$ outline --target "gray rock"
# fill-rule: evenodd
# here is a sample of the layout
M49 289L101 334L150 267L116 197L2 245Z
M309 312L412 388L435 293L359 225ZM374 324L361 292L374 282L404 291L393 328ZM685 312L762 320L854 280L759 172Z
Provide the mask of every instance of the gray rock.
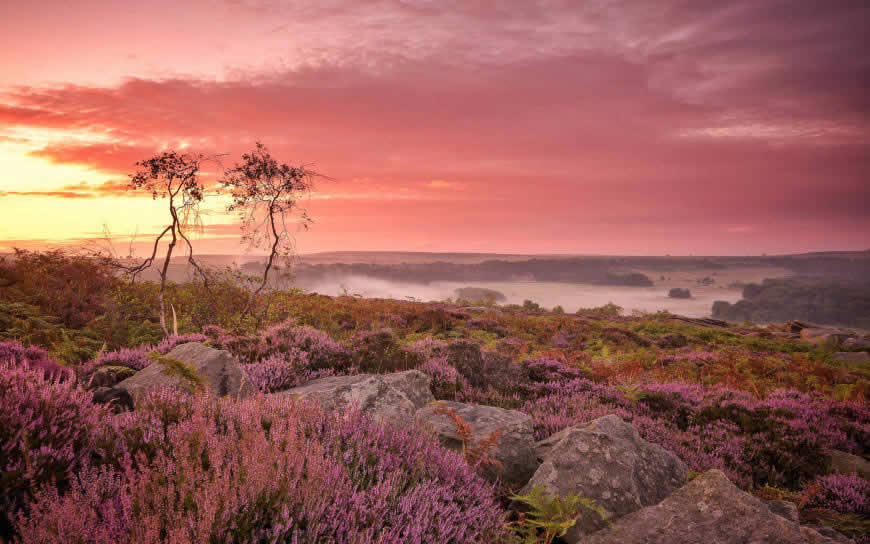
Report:
M857 473L865 479L870 479L870 462L862 457L838 450L831 451L831 467L834 472L838 472L844 474Z
M373 374L329 377L312 381L302 386L275 394L286 395L305 400L315 400L326 410L342 409L354 406L372 415L373 419L384 422L400 424L412 423L416 411L435 399L430 390L430 378L416 369L403 372L379 375Z
M806 544L854 544L854 540L851 539L829 527L819 527L801 526L800 530Z
M861 351L863 352L838 352L833 355L833 361L849 363L865 363L870 362L870 353Z
M791 544L803 544L805 540L797 523L774 514L763 501L738 489L719 470L711 470L696 478L658 504L638 510L614 522L611 526L583 539L583 544Z
M111 408L113 412L118 413L133 410L134 406L133 398L127 390L117 387L99 387L94 390L92 399L95 404L108 404Z
M861 337L849 338L843 341L843 346L845 347L861 349L865 350L870 349L870 336L866 335Z
M787 501L774 500L765 502L773 513L782 517L795 523L799 523L799 515L797 507L795 504Z
M130 368L123 366L104 366L96 369L87 382L87 388L92 389L107 387L113 387L122 381L134 375L136 371Z
M549 493L563 496L574 494L594 500L597 506L604 509L608 519L615 519L665 499L672 491L684 484L688 468L677 456L661 447L643 440L634 428L615 415L608 415L595 420L587 425L569 428L539 443L536 448L543 461L522 492L527 494L534 485L543 485ZM569 540L604 527L606 523L597 513L586 511L569 534Z
M445 401L437 404L454 410L472 428L472 440L475 445L490 436L494 431L500 431L500 438L487 456L499 462L501 467L483 466L482 474L490 480L499 479L510 484L523 484L531 477L537 467L535 458L532 420L530 416L517 411L488 406ZM459 451L462 447L462 442L456 431L455 423L447 415L438 413L438 405L431 404L417 412L416 419L419 423L435 432L446 447Z
M805 328L800 331L800 338L808 343L819 344L827 343L836 344L842 343L851 338L854 338L855 335L847 331L833 328Z
M238 398L242 398L256 394L257 390L247 377L235 358L227 351L217 350L196 342L178 345L164 357L119 383L117 387L127 390L135 399L140 397L150 390L156 388L169 388L191 393L206 389L217 397L229 395Z

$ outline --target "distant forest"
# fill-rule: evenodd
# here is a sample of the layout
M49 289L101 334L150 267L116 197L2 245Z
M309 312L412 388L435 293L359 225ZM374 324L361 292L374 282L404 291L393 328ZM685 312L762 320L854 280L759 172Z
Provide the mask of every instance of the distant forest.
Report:
M303 264L294 270L295 280L301 285L333 276L363 276L385 280L425 284L437 281L479 282L484 281L531 281L585 283L621 286L652 286L653 282L645 275L632 269L615 259L532 259L524 261L491 260L473 264L444 262L384 265L365 263L343 263L308 265Z
M760 323L774 321L801 320L825 324L870 328L870 281L834 279L827 279L816 277L799 277L779 279L766 279L760 284L749 284L743 288L743 299L733 304L723 301L716 301L713 306L713 317L731 321L750 321Z

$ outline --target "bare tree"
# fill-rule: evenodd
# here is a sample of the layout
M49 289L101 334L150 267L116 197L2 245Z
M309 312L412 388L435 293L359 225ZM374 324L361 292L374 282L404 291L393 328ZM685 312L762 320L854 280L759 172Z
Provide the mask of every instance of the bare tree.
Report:
M251 294L242 315L249 314L255 298L267 285L270 272L279 258L289 259L294 250L293 239L287 225L288 216L295 212L302 228L307 229L311 221L305 210L298 207L298 199L312 189L314 180L323 176L303 165L293 166L277 162L262 143L257 142L254 151L242 155L242 161L226 171L221 182L224 188L228 189L232 199L227 209L231 212L239 212L244 233L243 237L251 246L269 250L269 256L259 285Z
M154 241L151 255L138 264L127 267L127 271L134 280L136 275L148 268L154 263L160 242L168 235L168 244L162 265L159 270L160 278L160 323L165 335L169 335L165 315L165 302L164 297L169 264L179 238L188 246L188 261L202 278L204 284L208 289L208 277L194 258L193 248L186 231L199 224L199 207L204 198L205 192L200 176L202 164L207 158L201 154L185 154L174 151L168 151L136 163L138 170L130 176L130 185L132 189L149 191L154 199L162 198L168 200L169 223L159 234Z

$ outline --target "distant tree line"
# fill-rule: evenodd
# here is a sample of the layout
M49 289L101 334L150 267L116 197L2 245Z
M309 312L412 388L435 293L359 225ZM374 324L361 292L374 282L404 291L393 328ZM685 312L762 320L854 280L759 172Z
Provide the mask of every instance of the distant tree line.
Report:
M733 304L723 301L713 302L712 317L732 321L744 321L763 322L797 320L826 324L870 328L870 282L865 281L823 280L815 278L785 278L783 279L766 279L760 284L747 284L743 290L743 299Z
M473 264L444 262L384 265L365 263L342 263L311 265L299 265L294 272L295 280L302 285L332 276L357 275L392 281L419 283L429 283L437 281L528 281L582 283L627 286L653 286L653 282L644 274L615 267L606 259L532 259L524 261L491 260ZM263 265L252 263L247 267L254 269Z

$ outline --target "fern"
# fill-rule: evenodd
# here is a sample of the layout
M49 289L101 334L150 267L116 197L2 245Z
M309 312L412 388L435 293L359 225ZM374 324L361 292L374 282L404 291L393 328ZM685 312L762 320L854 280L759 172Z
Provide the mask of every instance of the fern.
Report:
M474 441L472 428L454 409L439 402L434 409L434 413L446 416L452 420L455 426L457 434L462 444L461 453L470 466L477 468L482 465L488 465L499 469L503 466L498 460L489 457L489 453L497 444L501 436L501 430L498 429L480 441Z
M572 528L580 517L584 508L588 509L605 518L605 511L590 499L571 494L565 496L553 495L546 493L546 488L541 485L535 485L528 494L521 495L515 494L511 495L510 499L526 506L528 511L520 515L520 519L509 524L523 544L551 544L555 538L565 536L568 530Z

